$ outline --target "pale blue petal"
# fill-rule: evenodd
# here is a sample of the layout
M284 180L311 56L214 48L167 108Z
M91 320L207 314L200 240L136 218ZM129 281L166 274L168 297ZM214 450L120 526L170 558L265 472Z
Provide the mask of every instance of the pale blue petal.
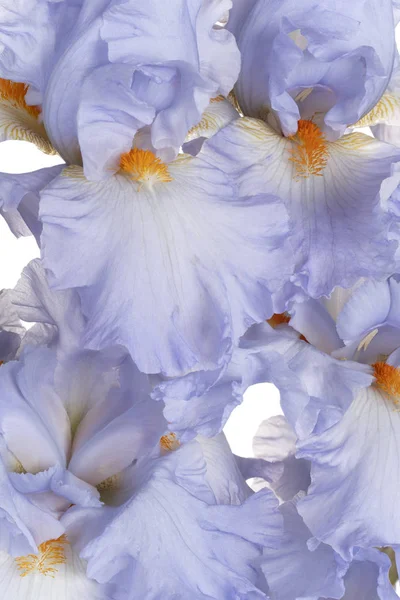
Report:
M153 392L153 397L165 403L164 415L169 424L171 431L177 432L182 440L192 439L197 433L211 438L221 431L233 409L242 402L244 392L253 384L264 382L275 383L287 404L292 407L293 402L285 400L285 393L290 397L290 390L294 388L297 406L293 409L301 413L301 399L307 405L308 397L300 392L301 385L296 376L289 368L283 359L284 354L291 351L297 342L297 338L277 335L267 324L253 327L242 339L239 347L235 349L229 363L216 372L202 371L160 383Z
M338 334L335 322L327 310L322 303L313 299L300 303L296 303L291 310L291 314L290 325L305 337L308 342L316 347L321 351L329 354L344 345Z
M105 179L119 170L121 154L129 151L132 147L132 141L137 131L146 124L151 124L155 115L154 108L137 98L132 88L133 72L133 67L126 65L104 65L96 69L84 80L81 90L81 99L77 115L78 136L85 174L88 179L95 180ZM100 104L99 98L103 99Z
M399 544L400 530L398 526L396 492L400 484L399 473L399 422L397 408L388 395L377 387L371 386L359 392L339 422L325 431L310 436L301 443L298 456L311 460L312 464L311 475L312 483L307 496L299 503L299 511L315 537L319 540L329 544L346 559L352 557L355 547L388 546Z
M1 367L0 376L0 386L2 401L0 408L0 431L5 440L8 448L19 461L27 472L34 473L47 469L58 463L65 467L67 451L70 440L70 430L67 414L60 400L52 388L55 360L53 353L44 347L31 352L24 353L18 362L11 362ZM31 453L34 447L36 452Z
M239 112L234 107L231 103L222 96L212 99L205 111L203 112L201 120L193 127L189 131L185 139L185 142L182 147L183 152L193 155L197 155L201 149L205 140L213 136L222 128L240 116Z
M152 144L167 160L175 157L189 130L198 123L211 98L221 93L227 96L236 81L240 66L240 56L233 35L225 29L218 29L213 26L231 6L231 0L204 3L199 0L189 3L185 0L172 0L167 4L161 4L155 0L150 0L144 5L136 0L129 0L123 3L115 3L105 12L101 35L108 46L108 57L112 64L123 63L139 69L133 83L133 91L137 93L138 98L150 105L155 104L157 115L152 127Z
M33 234L39 242L41 227L38 219L39 201L39 192L53 179L61 172L63 166L56 166L29 173L14 174L0 173L0 184L1 188L0 197L0 211L15 236L25 236Z
M367 281L356 289L344 306L337 319L337 329L339 334L344 341L348 342L363 336L369 331L384 324L387 320L391 304L391 295L388 281L379 282L371 281Z
M91 366L87 356L83 355L76 357L75 364L71 361L65 370L61 382L59 373L58 384L61 386L72 373L74 377L74 385L69 388L69 397L76 401L76 409L82 407L85 400L89 405L85 410L75 435L69 467L70 471L83 480L95 486L108 478L123 471L157 446L161 436L166 432L167 425L162 415L162 407L150 400L150 385L146 376L140 373L130 359L125 357L125 362L118 367L118 378L116 382L116 368L107 356L103 359L96 353L91 353ZM70 402L70 415L74 414L75 410ZM122 359L117 354L116 363Z
M24 334L25 330L11 301L11 290L2 290L0 293L0 361L6 362L15 358L17 352Z
M222 433L213 438L206 438L202 436L197 436L196 441L200 444L206 464L206 480L213 492L217 504L238 505L243 503L252 493L251 489L246 485L245 479L237 463L236 457L233 455L229 445L224 434Z
M64 533L64 527L55 517L42 510L15 489L11 482L2 460L0 460L0 520L1 524L0 543L1 549L15 557L37 551L37 546L48 539L56 539Z
M79 295L74 291L53 291L49 287L45 273L40 260L35 258L23 271L21 277L15 288L9 293L10 299L19 318L28 323L40 323L48 326L50 335L46 342L61 351L71 351L77 349L84 327L84 320L81 313Z
M216 599L235 597L252 600L266 596L253 585L257 575L254 564L260 553L260 544L276 544L280 531L280 521L275 501L270 493L265 491L251 497L244 504L236 506L212 505L198 496L200 480L204 479L205 465L199 445L195 443L187 446L156 462L143 479L138 493L118 508L85 510L70 509L63 518L69 537L80 551L80 555L88 562L88 575L101 583L113 583L116 587L117 597L144 600L155 600L163 596L179 599ZM83 536L78 534L83 521L86 527Z
M48 271L50 284L58 289L78 288L84 313L88 320L85 341L91 348L100 348L106 345L121 344L127 347L139 368L145 372L163 372L171 375L202 368L218 368L225 360L225 354L251 324L262 321L272 314L271 292L278 292L292 272L292 259L287 239L288 227L284 207L273 196L262 195L249 198L238 198L226 175L200 158L182 157L167 166L173 181L139 186L122 173L98 184L86 181L79 170L70 168L44 190L41 199L43 262Z
M43 92L55 54L55 49L60 43L58 37L66 34L68 29L65 18L68 14L72 21L75 15L74 9L70 1L57 0L3 0L0 15L0 30L1 34L0 55L0 77L29 84L39 91ZM60 29L60 20L64 20L64 29Z
M68 39L68 44L59 58L49 78L43 100L43 116L47 132L53 145L68 164L81 164L81 154L78 141L77 120L78 109L81 96L82 83L89 74L97 67L108 63L106 45L100 38L99 32L102 22L102 15L105 7L109 4L111 0L100 0L95 3L84 3L75 25Z
M400 285L396 275L384 282L366 281L354 290L345 304L337 319L337 329L340 335L346 343L346 349L334 352L335 357L351 358L355 357L358 361L371 364L379 360L381 355L389 355L400 346L400 304L399 299Z
M276 549L264 549L262 568L270 589L271 597L277 600L296 600L300 599L315 600L328 597L342 598L344 590L343 577L348 565L326 544L320 544L313 552L308 548L307 543L311 536L310 532L297 511L296 504L291 502L285 502L280 508L284 521L284 533L280 547Z
M239 187L240 196L248 196L267 192L278 195L287 208L293 223L292 245L296 260L296 277L291 279L309 293L312 297L329 296L335 286L350 287L361 277L383 277L395 272L394 256L397 244L388 240L388 231L395 217L380 203L379 190L385 179L390 178L392 163L400 160L399 150L362 134L350 134L333 143L327 143L327 162L320 174L300 177L292 160L295 142L281 136L261 121L247 118L234 121L205 143L208 150L207 159L230 174Z
M340 600L396 600L398 596L390 582L388 574L390 566L390 559L384 554L375 549L367 549L365 550L359 550L354 558L344 579L345 593Z
M253 449L255 456L266 460L275 462L276 467L281 468L281 472L278 476L273 478L270 486L278 497L285 501L293 499L300 491L306 492L310 484L310 462L303 459L298 459L295 457L296 451L296 437L295 432L283 416L277 415L261 423L253 440Z
M284 133L290 135L296 133L298 120L312 103L313 112L324 112L327 129L341 135L348 125L356 122L377 103L389 82L393 66L395 50L393 12L391 0L379 3L379 7L371 0L360 0L350 3L342 1L333 5L327 0L315 4L312 0L307 0L297 7L288 0L276 1L259 0L250 4L250 11L238 34L238 44L242 54L242 69L236 89L239 101L246 115L260 118L270 107L278 117ZM303 107L301 99L296 100L298 93L305 89L312 91Z

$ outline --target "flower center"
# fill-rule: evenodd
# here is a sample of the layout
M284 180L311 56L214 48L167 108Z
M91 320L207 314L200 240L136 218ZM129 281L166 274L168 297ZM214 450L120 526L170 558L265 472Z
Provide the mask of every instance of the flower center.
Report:
M290 152L290 161L295 165L297 178L306 178L312 175L321 176L323 171L326 166L329 154L326 140L324 135L317 125L308 120L299 120L297 133L289 138L294 144Z
M374 375L376 380L376 384L385 392L392 397L393 402L396 404L400 404L400 369L383 362L378 362L372 365L374 369Z
M58 570L55 566L66 563L65 546L68 542L66 536L62 535L61 537L55 540L49 540L39 545L38 550L39 550L38 554L32 554L15 558L21 577L25 577L29 574L35 573L39 573L46 576L54 577Z
M161 451L164 455L165 454L169 452L174 451L178 449L180 445L180 443L177 438L176 434L171 432L171 433L165 435L160 438L160 443Z
M121 170L127 173L131 179L140 183L160 181L163 182L169 182L173 180L166 165L151 151L134 148L128 152L121 155L120 162L120 166Z

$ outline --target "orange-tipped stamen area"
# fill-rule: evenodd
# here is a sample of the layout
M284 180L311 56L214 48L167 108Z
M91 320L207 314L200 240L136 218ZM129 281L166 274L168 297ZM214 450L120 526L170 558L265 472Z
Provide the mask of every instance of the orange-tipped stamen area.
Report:
M176 434L171 432L165 435L160 438L160 445L161 451L164 455L165 454L169 452L177 450L180 446L180 442L177 438Z
M400 369L383 362L378 362L373 364L374 374L376 380L375 385L388 394L395 405L400 405Z
M289 323L291 317L286 313L274 313L272 317L266 321L273 328L275 328L280 325Z
M147 182L151 183L160 182L170 182L173 180L169 172L167 165L162 162L152 151L134 148L128 152L121 155L120 162L120 169L129 176L132 180L142 184Z
M294 164L296 171L296 178L306 178L312 175L321 176L327 164L329 154L326 140L324 135L318 126L309 120L299 120L297 133L289 138L292 142L293 146L290 151L290 161Z
M40 108L37 106L30 106L26 104L25 96L28 90L28 84L14 82L0 78L0 102L6 102L16 108L21 109L28 113L31 116L36 119L38 118L41 112Z
M62 535L61 537L55 540L49 540L43 543L38 546L39 554L32 554L25 556L17 557L15 560L18 567L20 576L25 577L30 574L38 573L47 576L54 577L58 570L55 566L67 563L66 562L65 546L68 542L66 535Z

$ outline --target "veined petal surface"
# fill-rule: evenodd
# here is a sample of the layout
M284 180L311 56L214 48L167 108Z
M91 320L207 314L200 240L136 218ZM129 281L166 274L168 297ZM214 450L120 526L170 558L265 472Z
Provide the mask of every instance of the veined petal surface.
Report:
M228 95L236 81L240 66L240 55L233 35L224 28L218 29L213 26L233 4L230 0L213 0L206 2L200 1L174 0L162 6L157 0L150 0L145 5L137 0L130 0L126 2L114 1L104 15L104 23L101 30L102 39L107 43L109 60L113 63L129 64L137 68L132 87L138 98L156 108L157 115L152 127L152 144L165 161L175 157L189 130L198 123L211 98L219 94Z
M0 10L0 29L1 35L0 58L0 77L32 85L35 89L43 92L44 85L54 56L58 36L67 33L64 21L64 31L58 28L60 15L65 16L67 10L74 4L73 0L25 0L3 0Z
M224 355L252 323L261 321L272 314L271 294L278 291L292 273L292 258L287 242L288 230L285 207L273 196L266 195L238 198L226 175L203 159L184 156L166 166L156 162L153 182L141 183L122 173L98 184L87 181L80 169L70 168L44 190L41 199L42 240L44 267L48 269L50 284L58 289L78 288L84 313L88 320L85 341L93 349L114 344L126 345L140 370L149 373L163 372L169 375L180 374L192 369L217 368L225 361Z
M355 547L390 546L399 544L400 534L398 515L397 490L400 484L399 477L399 413L393 398L377 386L371 386L359 392L340 421L332 427L301 442L298 456L312 460L311 475L312 483L307 496L299 504L299 511L315 537L324 543L328 543L346 559L351 558Z
M240 506L213 505L204 478L205 465L199 446L196 442L183 447L158 461L142 479L140 489L123 505L107 509L80 510L72 508L62 519L82 558L88 561L88 575L105 584L110 583L116 585L117 597L141 600L156 600L162 595L183 599L189 597L199 599L216 599L235 597L252 600L266 597L254 584L257 575L254 561L260 556L260 545L275 545L279 536L281 522L271 492L264 491L252 496ZM78 533L83 521L86 529L82 537Z
M41 117L41 111L40 107L27 105L26 98L28 88L26 84L22 83L17 83L4 79L0 79L0 141L13 140L18 140L27 141L33 143L42 151L47 154L55 154L55 151L49 139Z
M217 166L228 171L237 182L242 196L264 193L271 193L279 196L287 207L292 220L293 232L293 247L297 261L295 282L306 290L311 297L329 296L335 286L349 287L361 277L381 277L393 273L396 243L386 240L391 218L379 203L379 192L383 181L391 175L392 164L400 160L399 150L362 134L350 134L333 143L328 143L308 120L304 122L304 131L309 126L317 137L320 153L309 161L299 150L296 140L282 137L260 120L242 118L227 126L206 143L208 155Z

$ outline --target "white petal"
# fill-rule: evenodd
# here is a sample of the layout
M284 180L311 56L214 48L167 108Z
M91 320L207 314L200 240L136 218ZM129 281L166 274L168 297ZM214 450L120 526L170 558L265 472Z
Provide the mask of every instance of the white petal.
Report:
M0 555L0 584L2 597L8 600L75 600L79 599L86 600L105 600L109 599L101 585L86 577L86 565L76 554L72 552L69 544L62 544L65 560L59 558L53 566L51 553L47 560L43 558L43 553L39 554L35 561L35 555L24 564L32 566L26 569L20 568L15 559L3 552ZM41 570L54 569L54 572L50 571L46 574L38 570L39 560L42 560Z

